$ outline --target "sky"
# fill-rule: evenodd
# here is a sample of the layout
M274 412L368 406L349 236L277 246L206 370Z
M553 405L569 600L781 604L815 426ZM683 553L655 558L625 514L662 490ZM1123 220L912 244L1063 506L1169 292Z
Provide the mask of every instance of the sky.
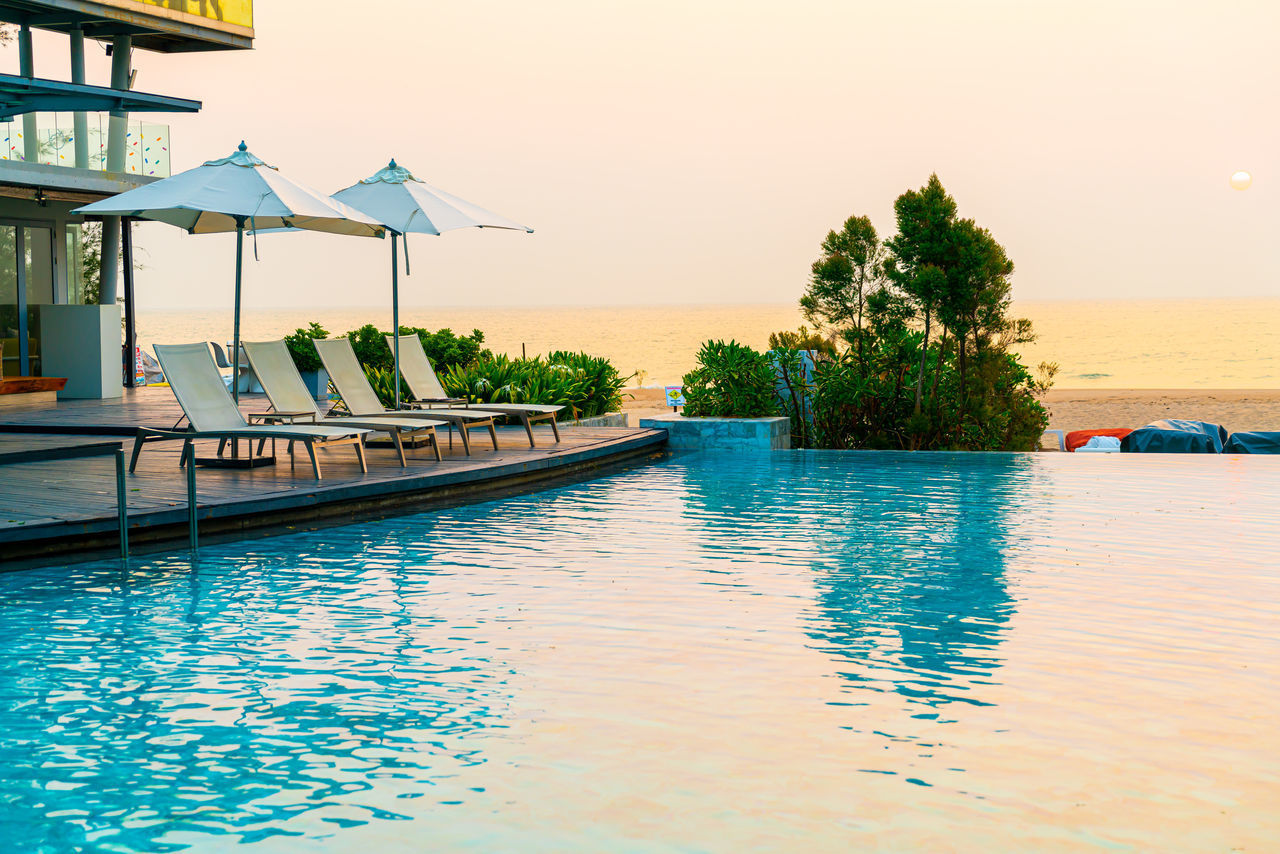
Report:
M168 116L175 172L230 153L240 141L291 179L333 193L396 159L420 179L535 228L535 234L472 229L410 238L411 275L402 288L404 304L502 306L793 302L802 293L823 236L850 215L869 215L884 238L894 233L893 200L937 173L965 216L990 229L1015 262L1014 295L1019 300L1280 296L1280 66L1274 51L1280 3L1124 0L801 0L786 4L753 0L487 0L483 3L258 0L255 50L182 55L135 52L138 90L203 100L200 114ZM263 236L245 274L245 306L361 306L383 302L389 290L389 241L290 233ZM142 308L225 307L231 300L234 242L228 235L190 236L163 224L142 224L134 230L146 268L136 275ZM36 74L68 79L65 36L37 35ZM110 60L90 49L89 82L107 84ZM1254 175L1248 191L1231 190L1227 180L1239 169ZM16 74L16 47L5 57Z

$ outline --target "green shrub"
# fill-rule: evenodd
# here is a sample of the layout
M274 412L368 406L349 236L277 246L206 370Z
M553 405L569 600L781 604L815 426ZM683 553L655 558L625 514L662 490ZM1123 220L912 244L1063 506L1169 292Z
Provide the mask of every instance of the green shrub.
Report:
M780 409L775 387L775 372L767 355L731 340L727 343L722 341L706 341L698 353L698 366L683 378L685 405L684 414L691 417L760 417L776 415Z
M472 404L497 403L522 403L566 406L558 416L560 420L577 420L620 410L622 400L621 390L631 377L622 377L613 365L604 359L581 353L557 351L545 357L514 359L507 356L489 354L468 365L455 365L438 372L443 386L450 395L467 398Z
M315 339L323 339L328 337L328 332L315 322L311 322L307 328L299 328L283 339L299 372L316 372L322 369L323 365L312 342Z
M488 351L481 348L485 336L479 329L466 336L456 336L448 327L434 332L418 327L400 326L400 335L417 335L429 359L438 373L454 366L471 364ZM387 332L380 330L372 323L347 333L357 357L362 365L383 370L391 370L394 365L394 355L386 340Z
M807 327L801 325L797 332L781 331L769 334L769 350L810 350L817 351L819 356L828 357L833 357L837 355L836 345L828 338L817 332L810 332Z
M485 355L490 355L489 351L482 348L484 334L476 328L468 336L457 336L448 327L434 332L418 327L410 327L400 326L400 335L417 334L429 359L437 371L456 366L464 366L472 364Z
M392 354L384 338L385 333L371 323L350 332L346 334L359 363L367 369L390 370L393 366Z

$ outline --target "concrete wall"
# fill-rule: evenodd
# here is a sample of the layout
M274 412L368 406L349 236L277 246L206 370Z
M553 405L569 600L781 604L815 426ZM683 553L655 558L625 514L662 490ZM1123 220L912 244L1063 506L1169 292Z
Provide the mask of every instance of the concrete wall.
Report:
M83 398L100 399L122 397L120 332L121 312L119 305L49 305L41 307L40 324L43 375L47 377L68 377L67 386L58 394L59 398Z
M690 418L673 414L640 419L641 428L660 429L668 431L668 448L680 450L790 450L789 419L784 417L750 418Z

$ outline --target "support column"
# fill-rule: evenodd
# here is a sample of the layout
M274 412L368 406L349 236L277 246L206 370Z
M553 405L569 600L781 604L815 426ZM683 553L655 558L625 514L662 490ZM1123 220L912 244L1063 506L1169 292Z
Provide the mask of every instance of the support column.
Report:
M124 300L124 350L127 367L125 375L125 387L132 388L136 386L136 333L133 254L132 235L132 220L125 218L121 220L121 235L123 270Z
M39 163L39 147L37 117L35 113L27 113L22 115L23 137L23 156L25 161L31 163ZM34 68L32 34L29 25L23 23L18 34L20 75L27 78L34 78Z
M103 219L100 304L113 305L117 300L120 241L120 218L108 217ZM111 111L109 119L109 124L106 169L109 173L121 173L125 169L128 113L123 111ZM131 38L128 34L113 37L111 88L124 91L129 89Z
M82 169L89 168L89 157L87 113L80 111L73 113L73 131L74 167ZM82 28L76 27L70 31L70 60L71 82L82 85L86 83L84 54L84 34Z

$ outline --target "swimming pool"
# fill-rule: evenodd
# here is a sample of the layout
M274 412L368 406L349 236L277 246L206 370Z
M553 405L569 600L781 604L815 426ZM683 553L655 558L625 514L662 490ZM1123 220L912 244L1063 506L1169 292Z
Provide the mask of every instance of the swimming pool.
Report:
M425 515L205 548L194 566L185 554L0 575L0 834L14 851L213 851L402 851L1081 850L1264 850L1280 835L1280 747L1275 710L1280 707L1280 464L1262 458L798 452L756 456L696 454L557 490Z

